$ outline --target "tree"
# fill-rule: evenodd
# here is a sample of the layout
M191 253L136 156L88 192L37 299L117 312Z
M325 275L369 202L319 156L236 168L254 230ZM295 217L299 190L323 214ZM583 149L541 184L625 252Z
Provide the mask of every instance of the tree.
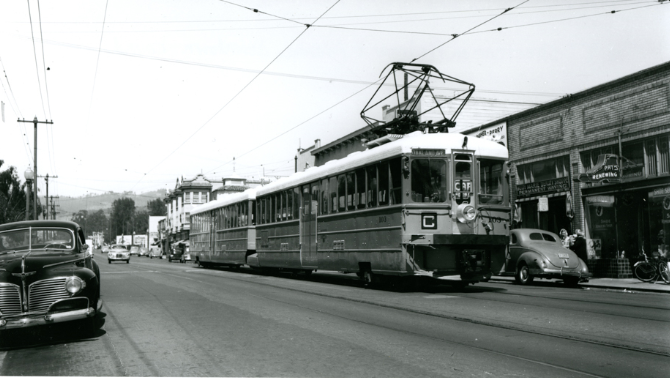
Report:
M25 183L21 184L17 173L15 167L11 166L5 170L0 171L0 224L19 221L25 219L26 211L26 187ZM4 161L0 159L0 167L2 167Z
M72 215L71 220L79 224L83 228L84 233L87 237L94 232L103 232L103 235L109 235L109 225L108 218L101 209L89 214L87 210L80 210Z
M149 220L149 213L144 210L140 210L135 212L135 218L133 223L134 227L133 231L137 234L145 234L148 232Z
M86 210L80 210L76 213L73 213L71 220L72 221L76 223L81 227L84 232L85 236L87 232L87 225L88 211Z
M127 235L132 233L132 223L135 211L135 202L130 198L124 197L115 200L112 205L111 218L112 235L119 235L123 234Z
M167 215L166 205L164 203L162 199L158 198L150 201L147 203L148 213L151 216L163 216Z

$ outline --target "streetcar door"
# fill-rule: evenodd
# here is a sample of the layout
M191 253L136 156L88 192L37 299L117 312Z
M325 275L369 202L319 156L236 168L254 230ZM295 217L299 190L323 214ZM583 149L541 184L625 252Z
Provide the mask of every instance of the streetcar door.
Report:
M300 219L300 236L301 247L300 251L301 265L304 267L316 267L317 263L316 252L317 244L316 233L316 229L318 193L318 183L310 185L306 185L302 187L302 199Z

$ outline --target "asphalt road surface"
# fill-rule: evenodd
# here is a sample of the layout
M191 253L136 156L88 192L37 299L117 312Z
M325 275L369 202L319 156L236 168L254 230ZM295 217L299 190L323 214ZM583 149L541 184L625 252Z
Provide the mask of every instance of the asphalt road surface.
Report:
M557 284L539 282L528 288L505 282L492 282L459 289L444 285L399 289L388 287L365 288L355 276L321 271L309 276L265 275L246 270L209 269L163 260L133 257L130 263L108 264L104 254L95 253L102 275L103 314L99 317L100 330L91 338L76 323L0 333L0 375L135 376L277 376L342 377L585 377L670 377L670 295L570 288Z

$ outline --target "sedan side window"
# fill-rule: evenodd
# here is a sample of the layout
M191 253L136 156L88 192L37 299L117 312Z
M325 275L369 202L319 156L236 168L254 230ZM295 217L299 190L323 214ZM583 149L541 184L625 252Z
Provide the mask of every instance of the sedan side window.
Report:
M512 234L511 237L511 244L517 244L517 238L516 234Z
M555 242L557 241L552 235L548 234L542 234L543 237L545 241Z
M544 240L541 234L539 233L531 233L529 236L530 240L537 240L541 241Z

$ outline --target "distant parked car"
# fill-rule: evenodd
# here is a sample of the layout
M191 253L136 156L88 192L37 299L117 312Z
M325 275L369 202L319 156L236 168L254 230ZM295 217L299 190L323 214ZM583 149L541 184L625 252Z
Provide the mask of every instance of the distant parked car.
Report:
M108 253L108 262L110 265L112 261L124 261L129 264L130 257L130 253L125 245L115 244L110 249Z
M73 321L87 322L87 331L95 331L96 323L94 319L103 306L100 296L100 270L90 251L93 247L84 244L85 236L79 225L70 221L39 220L0 224L0 331L17 328L24 328Z
M161 258L163 253L162 254L162 249L158 246L152 246L149 252L149 256L152 260L155 256L157 258Z
M168 257L169 262L172 262L174 260L180 261L182 264L186 261L184 255L187 255L190 262L191 258L190 257L189 242L181 240L172 244L172 249Z
M140 254L140 245L130 245L129 248L130 253L131 257L132 255L139 256Z
M582 260L571 250L563 246L558 235L550 232L538 229L528 229L520 228L511 231L508 257L502 275L514 275L517 282L523 285L528 285L536 278L562 279L567 286L576 286L582 280L588 280L592 275L589 271L586 263Z
M102 246L101 251L103 253L107 253L109 250L109 246L105 244L105 245Z
M139 255L140 257L144 256L148 256L148 251L146 247L142 246L141 246L139 251Z

